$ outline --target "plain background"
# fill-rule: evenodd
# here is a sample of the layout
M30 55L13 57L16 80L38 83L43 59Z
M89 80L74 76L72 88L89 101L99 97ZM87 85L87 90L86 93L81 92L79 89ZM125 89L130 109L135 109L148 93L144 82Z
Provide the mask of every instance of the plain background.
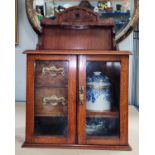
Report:
M140 0L140 72L140 118L140 155L150 155L155 154L154 144L155 134L155 120L154 122L155 114L155 36L155 12L154 14L155 8L155 1L153 0L148 1L144 0ZM15 25L14 19L15 8L14 1L9 0L9 1L5 0L1 1L0 10L0 44L1 55L0 64L1 69L0 76L0 106L1 104L0 111L0 120L1 124L0 129L0 154L5 155L11 155L15 154L15 125L14 127L15 121L15 88L15 45L14 47L15 41L15 29L14 25Z

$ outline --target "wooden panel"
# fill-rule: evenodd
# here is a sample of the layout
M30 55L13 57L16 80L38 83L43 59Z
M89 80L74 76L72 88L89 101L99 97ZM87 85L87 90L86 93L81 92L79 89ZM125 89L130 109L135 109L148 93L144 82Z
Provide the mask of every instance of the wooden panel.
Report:
M98 112L93 112L87 111L87 116L85 117L94 117L92 118L96 117L97 119L97 117L102 118L103 117L104 118L108 118L119 117L119 112L117 111L112 111Z
M92 137L87 139L87 144L97 144L112 145L116 145L120 144L120 140L119 137L102 137L98 138L100 137L94 138L96 137Z
M97 56L92 56L94 57L90 56L87 56L87 61L92 61L96 62L103 61L101 62L106 61L115 62L120 61L120 56L116 56L112 55L114 56L108 55L106 56L99 56L101 57Z
M68 82L68 63L69 62L60 60L61 61L36 61L35 64L36 64L35 71L35 86L44 86L61 87L67 87L68 85L67 80Z
M47 137L43 137L35 136L36 137L32 137L32 143L38 143L47 144L51 143L49 144L54 143L60 144L59 143L61 144L62 143L67 143L67 138L61 137L50 137L52 136L49 137L45 136Z
M83 7L75 6L67 9L61 13L57 14L55 19L53 20L47 19L49 18L44 18L42 22L41 23L42 27L42 31L39 35L39 42L37 46L37 49L58 49L56 50L65 49L103 49L101 50L105 49L109 50L112 49L116 49L114 46L114 37L113 30L114 22L112 18L104 19L105 20L100 19L98 14L91 10Z
M41 148L51 148L66 149L83 149L98 150L118 150L127 151L131 151L131 147L128 145L96 145L92 144L94 145L88 144L90 145L86 144L82 145L78 144L43 144L29 143L25 143L24 142L23 147L27 147L34 148L34 147Z
M128 143L128 71L129 73L128 67L129 63L128 61L128 57L126 56L122 56L121 59L121 74L120 91L120 137L121 145L127 145Z
M76 89L76 84L77 68L77 60L76 56L70 56L69 59L69 71L68 78L69 76L68 81L68 121L69 123L68 134L69 132L68 137L68 143L72 144L75 143L76 139L76 92L77 94Z
M34 57L31 55L30 54L27 58L27 79L26 96L26 142L29 143L31 142L33 134L34 128Z
M38 49L50 50L50 49L54 50L71 49L84 49L82 50L89 49L102 49L111 50L113 46L112 44L111 33L112 35L111 29L105 28L91 28L82 30L74 29L66 29L58 28L54 27L56 28L46 28L42 37L42 44L40 48Z
M79 55L78 60L79 65L78 63L79 74L78 72L79 76L78 74L79 80L79 87L82 86L84 86L84 101L83 103L85 104L80 104L79 100L78 103L78 144L86 144L86 135L85 131L86 121L86 92L85 94L86 86L86 57L84 56L80 56Z

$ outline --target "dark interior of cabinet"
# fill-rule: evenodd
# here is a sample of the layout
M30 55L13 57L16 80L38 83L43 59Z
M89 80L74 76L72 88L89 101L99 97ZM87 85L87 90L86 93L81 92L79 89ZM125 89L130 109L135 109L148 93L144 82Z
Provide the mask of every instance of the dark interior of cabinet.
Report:
M60 136L67 137L68 131L67 123L68 125L67 117L44 117L46 116L42 117L39 117L35 116L34 123L35 121L34 128L35 133L33 133L37 136Z
M97 136L114 137L112 136L118 137L119 135L119 117L110 118L104 117L87 117L86 120L86 131L87 137L91 137L91 138L95 136Z

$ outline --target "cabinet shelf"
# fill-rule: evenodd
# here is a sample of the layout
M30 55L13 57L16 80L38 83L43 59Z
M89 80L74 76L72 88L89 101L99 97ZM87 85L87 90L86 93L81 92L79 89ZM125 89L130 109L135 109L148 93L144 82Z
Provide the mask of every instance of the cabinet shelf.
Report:
M87 111L87 117L107 117L111 118L115 117L119 117L119 112L117 111L112 111L98 112L93 112ZM45 114L35 114L36 117L63 117L67 116L67 112L66 114L64 113L60 113L56 112L58 113L52 113L54 114L51 113L47 114L49 113Z
M119 136L113 135L111 136L87 136L88 140L91 139L97 139L99 140L102 139L100 140L105 139L114 139L112 140L117 139L119 139Z
M95 112L87 111L87 117L109 117L107 118L119 117L119 111L115 110L111 111L99 112Z
M51 114L46 113L48 114L35 114L35 117L67 117L67 113L52 113L54 114L50 113Z
M35 88L68 88L68 86L66 85L62 86L64 85L58 86L60 85L36 85Z

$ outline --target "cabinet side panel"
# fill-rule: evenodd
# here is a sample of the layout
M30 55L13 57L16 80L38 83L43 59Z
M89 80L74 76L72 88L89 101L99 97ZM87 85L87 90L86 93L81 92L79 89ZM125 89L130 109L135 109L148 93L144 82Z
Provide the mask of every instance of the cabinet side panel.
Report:
M129 64L128 59L129 59L128 56L122 56L121 59L121 74L120 91L120 144L123 145L127 145L128 143L128 73L129 71L128 66L128 62Z
M26 103L26 142L31 142L32 136L33 136L34 120L34 57L31 55L27 55L27 83L26 94L27 98Z

